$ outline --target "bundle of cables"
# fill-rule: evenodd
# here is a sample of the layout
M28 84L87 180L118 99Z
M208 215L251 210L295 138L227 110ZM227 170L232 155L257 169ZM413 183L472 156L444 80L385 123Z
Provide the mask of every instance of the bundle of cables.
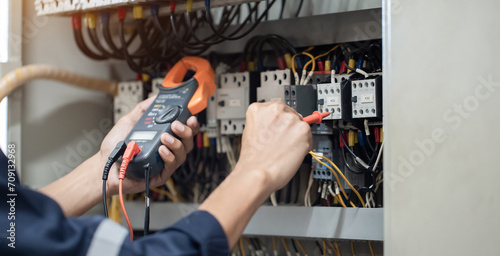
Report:
M276 66L268 67L263 66L265 58L264 53L264 46L269 45L276 58L276 62L277 68L281 70L288 68L292 68L292 55L296 54L295 47L287 40L281 36L274 34L268 34L270 35L257 36L250 38L245 45L243 53L243 61L241 62L240 69L241 72L248 71L257 71L261 72L270 69L275 69Z
M208 138L206 133L200 133L195 138L195 149L187 155L187 159L174 173L172 177L177 184L181 185L182 189L181 193L184 198L191 199L195 202L201 201L209 195L225 178L229 172L227 167L226 155L217 153L217 143L215 138Z
M191 55L199 55L206 51L210 46L221 43L227 40L237 40L246 36L256 28L262 20L268 17L268 12L277 0L267 1L265 10L258 11L260 2L237 5L223 7L219 20L215 21L211 9L211 1L205 0L205 10L193 12L193 0L187 0L185 13L176 14L176 1L170 1L170 16L160 18L158 5L150 5L150 17L143 17L143 7L139 5L133 6L133 29L127 39L128 23L126 19L128 10L124 8L117 10L119 37L118 44L112 39L110 25L110 14L107 10L100 13L100 24L98 24L97 14L88 13L83 17L78 14L73 15L72 21L74 37L78 47L87 56L95 60L103 60L114 59L125 60L132 70L137 73L145 74L155 77L160 76L166 65L173 63L182 56ZM248 16L241 21L242 9L246 5L248 9ZM201 37L200 34L205 34L208 28L210 35ZM82 17L86 28L85 35L82 26Z
M119 171L119 198L122 211L129 228L130 238L131 242L133 239L133 229L126 210L125 208L123 196L123 183L128 166L133 157L139 154L141 150L135 141L131 141L128 145L123 141L118 143L111 153L104 167L102 179L103 181L102 188L102 192L104 211L105 216L108 218L106 186L109 172L113 164L122 156L122 162ZM150 177L150 165L144 167L145 180L145 210L144 231L144 235L149 234L149 223L150 209L149 205L150 197L149 181Z

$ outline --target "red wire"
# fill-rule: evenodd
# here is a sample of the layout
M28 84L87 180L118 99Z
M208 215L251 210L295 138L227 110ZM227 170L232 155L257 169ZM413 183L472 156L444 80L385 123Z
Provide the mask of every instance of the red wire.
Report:
M133 241L133 229L130 222L124 203L123 196L123 180L124 180L127 167L132 158L137 155L141 152L141 149L140 149L135 141L131 141L127 146L122 158L122 162L119 173L119 198L121 207L128 226L130 234L130 240Z
M133 229L130 221L124 204L123 195L123 181L121 178L119 181L119 198L122 210L126 221L129 229L130 235L130 241L133 241Z

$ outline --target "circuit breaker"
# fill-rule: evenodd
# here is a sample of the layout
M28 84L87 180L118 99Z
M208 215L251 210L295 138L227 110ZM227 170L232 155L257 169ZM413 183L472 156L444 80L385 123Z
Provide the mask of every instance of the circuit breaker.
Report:
M372 118L378 119L382 118L382 76L376 76L366 79L360 80L356 80L352 81L351 86L352 96L351 94L352 110L352 118L361 118L365 119Z
M278 70L261 72L261 87L257 88L257 101L261 102L280 101L285 103L285 86L288 86L292 84L292 75L290 69L286 69L282 70Z
M162 85L164 78L156 78L152 80L151 91L148 95L148 98L158 94L159 92L159 87L162 86Z
M331 114L323 119L325 120L341 120L350 121L352 116L351 113L351 104L350 106L351 92L350 82L347 78L343 80L334 78L332 81L339 81L332 83L318 84L317 95L318 98L317 103L317 108L319 112L330 112Z
M221 75L221 87L216 91L217 105L217 119L220 120L221 134L226 135L233 135L242 134L245 123L246 110L251 103L256 101L256 90L260 83L260 78L258 72L240 72L236 73L230 73Z
M307 116L316 111L317 94L316 89L316 85L292 85L290 86L285 86L285 101L287 105L291 107L295 110L300 114L304 116Z
M114 122L116 123L119 119L127 114L140 102L144 99L143 82L139 81L134 81L132 82L120 82L118 85L118 93L116 97L115 95L114 102Z

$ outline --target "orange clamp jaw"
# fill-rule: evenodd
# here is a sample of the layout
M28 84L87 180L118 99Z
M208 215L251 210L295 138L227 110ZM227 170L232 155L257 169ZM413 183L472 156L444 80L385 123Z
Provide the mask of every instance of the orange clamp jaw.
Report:
M196 71L194 76L199 86L188 104L188 108L192 115L194 115L200 112L206 108L208 98L214 93L216 89L214 72L207 60L199 57L188 56L183 58L174 65L165 78L162 84L163 87L175 87L182 84L185 75L188 70Z

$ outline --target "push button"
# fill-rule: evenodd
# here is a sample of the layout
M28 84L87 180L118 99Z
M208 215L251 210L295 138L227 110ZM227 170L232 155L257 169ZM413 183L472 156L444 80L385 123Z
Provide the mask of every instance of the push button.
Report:
M172 122L178 117L181 111L181 110L180 106L174 105L168 105L164 108L160 110L159 110L154 120L156 123L161 124Z

